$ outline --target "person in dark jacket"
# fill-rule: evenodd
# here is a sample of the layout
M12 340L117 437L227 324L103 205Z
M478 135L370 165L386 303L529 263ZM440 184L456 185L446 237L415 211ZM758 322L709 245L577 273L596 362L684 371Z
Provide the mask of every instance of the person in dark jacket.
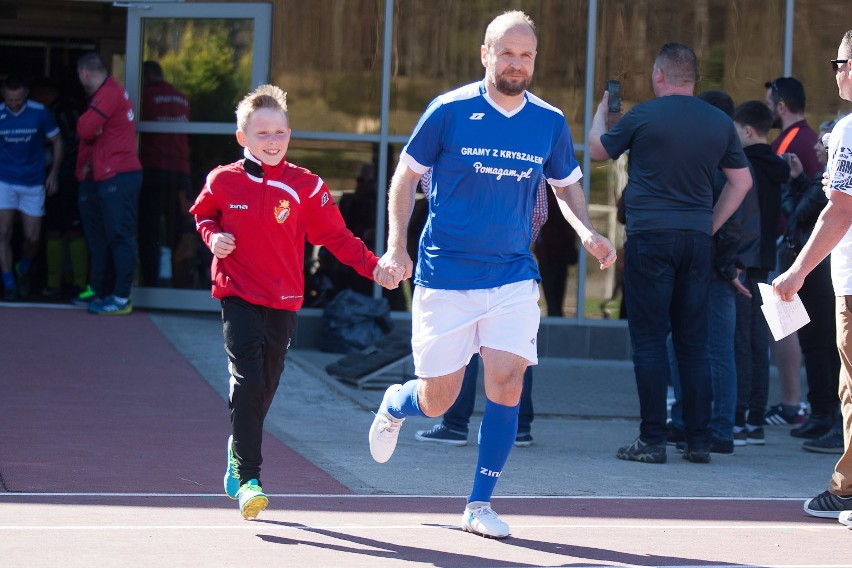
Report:
M735 348L738 382L738 389L734 433L734 445L765 444L763 425L767 405L769 380L769 329L760 308L762 303L758 284L767 282L769 272L776 268L776 234L781 205L781 185L789 179L790 168L786 161L774 153L766 140L773 123L772 111L761 101L748 101L738 106L734 114L734 122L750 166L760 212L760 238L758 255L754 261L741 257L745 274L744 284L752 296L737 295L737 320L735 338Z
M839 355L835 346L834 292L832 286L829 255L815 267L806 277L799 294L811 321L798 331L799 341L804 358L808 389L807 397L811 410L806 422L790 431L792 436L806 439L802 446L804 450L822 453L843 453L843 438L839 412L838 384L840 368ZM791 166L791 181L782 188L782 210L787 221L782 247L787 253L780 256L783 265L778 268L784 272L802 249L810 236L819 215L829 201L822 187L822 171L809 177L797 155L793 155ZM814 146L814 153L819 163L825 165L827 161L827 151L820 137ZM833 120L822 124L820 128L820 136L829 134L838 120Z

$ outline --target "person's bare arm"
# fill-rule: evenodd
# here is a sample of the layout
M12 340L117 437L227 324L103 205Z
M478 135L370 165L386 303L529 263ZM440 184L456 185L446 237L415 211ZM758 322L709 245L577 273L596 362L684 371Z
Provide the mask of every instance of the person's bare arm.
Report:
M422 175L413 171L401 161L397 167L392 179L388 196L388 249L379 261L379 266L385 269L389 269L395 265L403 268L403 279L411 278L413 271L413 263L407 251L407 231L414 205L416 188Z
M713 211L712 233L715 234L719 229L738 208L752 186L752 177L748 167L744 168L724 168L722 169L728 180L721 193Z
M605 269L614 263L616 259L616 253L615 249L609 240L595 230L591 222L583 190L578 182L567 186L553 188L561 213L578 234L584 247L598 260L601 269Z
M601 137L606 131L606 120L608 112L607 106L609 93L605 92L603 97L596 109L588 135L588 146L587 150L591 159L597 161L604 161L612 158L608 153L601 143Z
M45 182L45 189L48 196L54 195L59 188L58 178L60 169L64 156L64 146L61 134L57 133L55 136L49 139L53 147L53 160L50 171L47 176Z

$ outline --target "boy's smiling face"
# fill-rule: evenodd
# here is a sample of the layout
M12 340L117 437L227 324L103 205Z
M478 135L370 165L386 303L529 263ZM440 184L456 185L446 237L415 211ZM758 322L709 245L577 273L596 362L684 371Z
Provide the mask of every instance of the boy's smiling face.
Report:
M280 110L261 108L252 113L247 122L245 132L238 130L236 136L240 145L246 148L258 159L265 164L272 166L279 164L285 157L289 143L291 132L286 114Z

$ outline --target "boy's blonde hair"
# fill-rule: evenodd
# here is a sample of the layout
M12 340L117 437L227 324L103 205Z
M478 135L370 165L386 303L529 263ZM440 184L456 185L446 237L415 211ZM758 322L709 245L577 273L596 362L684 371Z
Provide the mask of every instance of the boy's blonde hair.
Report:
M236 109L236 117L238 130L245 132L249 118L257 110L265 108L275 110L279 110L287 116L287 111L286 92L274 85L265 84L258 87L243 98L239 103Z

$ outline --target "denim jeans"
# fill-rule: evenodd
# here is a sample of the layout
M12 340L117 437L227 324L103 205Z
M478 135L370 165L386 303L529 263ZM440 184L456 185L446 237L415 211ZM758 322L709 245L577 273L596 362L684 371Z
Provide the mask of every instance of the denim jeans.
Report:
M681 378L684 428L688 443L698 446L707 446L710 440L709 424L712 398L708 349L708 308L711 274L711 236L697 231L660 231L631 234L626 241L624 277L629 329L640 408L640 440L650 444L665 443L667 436L667 390L670 372L666 348L666 337L670 329Z
M474 409L479 369L479 356L474 356L466 368L460 393L454 404L444 414L442 422L447 429L462 434L467 434L469 421ZM518 423L518 433L530 433L534 414L531 394L532 388L532 367L528 366L524 375L520 404Z
M708 349L710 360L711 387L713 400L710 423L710 429L713 436L719 440L733 441L733 429L737 396L737 378L734 349L734 337L736 322L736 291L731 284L714 276L710 283L710 293L708 329ZM670 334L666 341L671 371L671 378L675 399L671 412L672 425L680 429L684 429L680 375Z
M91 285L97 295L103 297L112 294L125 298L129 298L136 268L137 252L136 238L138 202L142 179L142 170L118 174L106 180L97 183L83 182L79 189L79 211L90 255L91 275ZM107 280L110 262L115 275L113 282Z
M736 313L735 351L738 385L735 422L737 426L744 426L748 415L747 423L756 426L763 425L768 400L769 376L769 329L761 309L762 301L757 284L767 282L768 271L760 269L748 269L744 285L753 294L751 299L741 295L736 295Z

